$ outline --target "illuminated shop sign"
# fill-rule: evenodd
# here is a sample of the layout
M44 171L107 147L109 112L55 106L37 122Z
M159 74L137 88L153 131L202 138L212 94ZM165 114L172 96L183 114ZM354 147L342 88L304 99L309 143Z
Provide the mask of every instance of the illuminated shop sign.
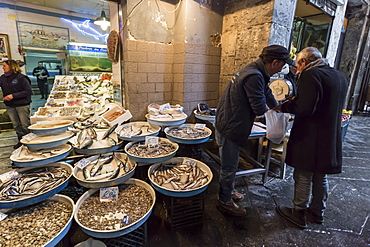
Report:
M67 45L67 50L82 51L89 52L106 53L107 53L107 48L105 47L91 47L87 46L73 45Z

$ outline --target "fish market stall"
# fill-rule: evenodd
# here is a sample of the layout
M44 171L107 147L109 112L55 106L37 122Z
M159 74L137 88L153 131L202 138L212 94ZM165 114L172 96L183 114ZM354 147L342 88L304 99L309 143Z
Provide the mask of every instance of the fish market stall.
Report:
M100 110L108 103L113 102L113 86L111 80L111 74L102 74L100 77L96 76L85 77L81 76L67 76L59 75L55 76L53 87L47 100L44 107L40 107L36 113L31 118L32 125L38 121L55 120L69 120L76 121L80 114L83 114L83 109L95 104L99 105Z

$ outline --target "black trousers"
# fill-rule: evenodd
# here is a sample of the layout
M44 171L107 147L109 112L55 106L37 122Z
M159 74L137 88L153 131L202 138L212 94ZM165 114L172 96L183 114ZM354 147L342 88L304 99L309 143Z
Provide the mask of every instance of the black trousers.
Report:
M40 93L42 97L43 98L47 97L48 93L48 81L46 80L37 80L39 91L40 89Z

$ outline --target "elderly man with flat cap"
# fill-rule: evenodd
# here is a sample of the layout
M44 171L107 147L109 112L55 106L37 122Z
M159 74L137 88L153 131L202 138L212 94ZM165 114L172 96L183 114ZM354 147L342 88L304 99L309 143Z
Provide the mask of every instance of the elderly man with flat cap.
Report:
M219 195L217 207L220 211L228 213L235 216L242 216L246 214L246 210L235 202L244 198L243 194L239 193L234 190L234 183L239 161L240 148L246 144L252 128L255 117L264 114L268 108L272 108L278 105L268 85L272 75L281 71L282 67L287 63L292 65L293 61L289 57L289 52L285 47L277 45L271 45L264 48L258 60L247 65L235 74L225 89L217 107L216 122L216 137L219 147L221 162L221 166L219 186Z

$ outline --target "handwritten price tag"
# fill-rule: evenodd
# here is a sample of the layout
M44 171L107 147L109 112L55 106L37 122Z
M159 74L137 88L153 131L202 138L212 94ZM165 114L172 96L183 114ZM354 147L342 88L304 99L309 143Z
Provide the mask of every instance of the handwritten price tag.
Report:
M101 202L105 202L117 199L118 198L118 194L119 190L117 186L116 187L100 188L100 200Z
M120 134L121 137L130 138L132 137L133 133L133 131L121 131Z
M146 136L145 139L145 145L149 146L150 147L154 147L152 146L158 145L159 138L158 137L150 136Z
M39 125L48 124L51 122L49 121L37 121L36 124Z
M171 107L169 103L165 103L167 104L160 105L159 111L161 112L164 111L171 110Z
M196 164L196 161L185 157L183 160L182 164L185 165L193 166L193 168Z
M125 215L123 218L122 224L129 224L130 222L130 216L129 215Z
M91 161L85 158L82 159L76 163L75 162L75 166L81 169L82 169L91 163Z
M7 215L1 212L0 213L0 221L4 220L7 216Z
M168 115L164 115L152 116L152 114L150 118L154 120L171 120L175 117Z
M0 179L3 183L4 182L15 177L19 175L20 174L16 171L10 171L6 173L0 175Z
M206 125L207 124L196 123L194 127L195 129L199 129L204 130L204 129Z
M24 136L23 137L22 139L24 139L28 142L38 137L37 135L33 133L30 133Z

